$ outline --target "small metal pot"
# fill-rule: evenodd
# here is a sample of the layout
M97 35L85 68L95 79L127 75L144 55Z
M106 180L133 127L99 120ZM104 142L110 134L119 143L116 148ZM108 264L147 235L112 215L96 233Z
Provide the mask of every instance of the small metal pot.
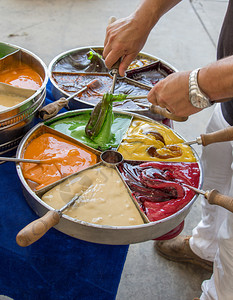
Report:
M9 156L14 154L18 145L20 141L27 131L35 125L37 112L42 105L45 99L46 93L46 86L48 79L47 68L43 61L37 56L31 52L27 50L17 46L6 43L0 43L0 54L3 53L0 57L0 64L9 63L13 59L19 60L27 64L33 68L41 77L43 81L41 87L37 90L29 97L24 101L10 108L0 112L0 155L4 156ZM6 85L5 89L9 89L10 87Z

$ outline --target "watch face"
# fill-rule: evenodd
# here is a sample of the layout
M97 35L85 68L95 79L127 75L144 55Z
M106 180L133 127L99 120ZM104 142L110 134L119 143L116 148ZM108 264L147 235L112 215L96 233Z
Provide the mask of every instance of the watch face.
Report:
M204 108L209 107L209 100L206 98L200 95L194 95L191 97L191 101L192 105L198 108Z

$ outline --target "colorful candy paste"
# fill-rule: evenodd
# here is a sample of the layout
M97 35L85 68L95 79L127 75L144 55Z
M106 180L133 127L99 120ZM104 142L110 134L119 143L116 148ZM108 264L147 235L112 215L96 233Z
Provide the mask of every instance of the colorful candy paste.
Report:
M130 160L161 161L175 161L180 162L184 161L189 162L195 162L196 159L190 146L185 145L181 144L183 140L173 132L170 128L166 127L159 123L154 123L138 119L134 119L118 149L119 152L123 155L124 159ZM175 145L177 146L170 146Z
M130 124L131 117L121 114L114 114L114 119L111 130L112 132L112 137L108 144L102 145L103 144L98 144L87 137L85 133L85 129L86 125L90 118L91 112L81 113L76 116L64 118L49 124L49 126L60 132L72 137L85 144L96 149L105 150L111 148L117 148L123 136Z
M9 108L17 105L27 99L28 98L22 97L24 96L20 96L14 95L0 94L0 111L3 111Z
M16 87L30 89L35 90L39 89L42 85L43 81L39 74L28 65L24 63L20 62L22 63L15 63L15 65L11 65L8 69L2 70L0 74L0 82L4 83L9 84Z
M181 184L184 183L198 188L200 177L200 171L197 163L172 163L150 162L129 162L124 162L119 165L119 169L125 181L131 190L133 195L150 221L156 221L167 217L175 213L184 207L194 196L196 193Z
M57 210L63 206L76 195L80 197L78 199L72 207L64 211L65 214L74 218L91 223L103 225L118 226L124 226L139 225L144 223L140 213L136 207L125 186L121 178L115 169L101 165L87 169L67 179L43 195L42 200Z
M97 161L97 156L93 153L76 144L75 144L64 139L49 133L44 133L38 137L32 140L32 141L27 147L24 154L24 158L33 159L43 160L46 159L49 163L43 164L22 163L22 168L23 174L29 185L34 189L39 189L60 179L95 164Z
M102 99L104 93L108 93L111 88L112 84L112 79L110 76L102 75L84 75L68 73L63 73L55 72L52 74L54 80L57 84L60 89L68 93L74 93L84 86L91 82L92 80L97 79L99 84L94 88L89 88L83 92L79 95L79 99L83 101L88 102L95 105ZM125 80L117 80L115 85L114 94L146 95L149 91L148 89L133 85ZM120 107L123 109L135 109L140 107L133 101L129 99L122 101L113 103L113 107ZM140 102L142 104L148 104L148 99L137 99L137 102Z
M148 65L152 63L153 61L146 58L136 58L136 59L132 61L127 70L131 70L136 68L140 68Z

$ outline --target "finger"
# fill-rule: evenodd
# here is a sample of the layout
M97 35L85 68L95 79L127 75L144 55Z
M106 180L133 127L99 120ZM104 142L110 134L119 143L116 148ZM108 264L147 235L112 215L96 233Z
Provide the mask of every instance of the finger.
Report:
M154 105L158 105L157 98L156 99L156 94L152 92L154 91L152 90L148 93L147 97L148 101L152 104Z
M167 104L165 108L170 112L170 113L175 114L175 110L170 106L168 105Z
M106 58L110 52L112 50L109 42L109 37L108 39L107 34L104 42L104 46L103 53L102 54L104 58Z
M167 108L167 105L163 102L159 101L161 102L157 101L158 104L156 104L163 108Z
M121 63L119 67L119 75L123 77L124 75L125 77L125 72L133 60L134 58L135 60L136 55L134 54L129 54L131 55L126 55L122 57L122 59Z
M118 60L121 56L119 56L119 54L115 51L111 50L113 51L110 51L108 55L106 56L105 60L105 64L108 69L112 69L111 68Z
M113 27L110 25L116 21L116 17L112 16L111 16L108 21L108 25L106 29L106 33L104 43L104 49L107 45L110 37L110 29ZM105 53L106 56L108 54L103 52L103 57Z
M105 59L108 55L113 49L113 45L115 38L113 35L111 35L109 28L112 25L110 25L107 27L106 34L104 42L104 47L103 52L102 54Z

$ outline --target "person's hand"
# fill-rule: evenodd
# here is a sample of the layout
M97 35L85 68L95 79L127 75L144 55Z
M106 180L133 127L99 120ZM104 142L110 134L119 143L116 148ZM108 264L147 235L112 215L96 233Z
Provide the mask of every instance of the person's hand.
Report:
M187 116L196 113L202 110L197 108L196 108L190 103L189 98L189 76L190 72L177 72L171 74L164 79L155 84L155 85L151 90L148 95L148 99L152 104L161 106L161 107L165 108L177 116Z
M103 57L105 58L105 63L107 68L111 69L112 65L117 62L119 58L123 58L119 67L119 75L124 76L126 70L132 61L135 59L137 55L143 47L146 41L149 34L149 30L146 30L144 26L141 26L140 22L132 16L128 16L128 17L117 20L113 23L109 25L106 30L106 35L104 45Z

